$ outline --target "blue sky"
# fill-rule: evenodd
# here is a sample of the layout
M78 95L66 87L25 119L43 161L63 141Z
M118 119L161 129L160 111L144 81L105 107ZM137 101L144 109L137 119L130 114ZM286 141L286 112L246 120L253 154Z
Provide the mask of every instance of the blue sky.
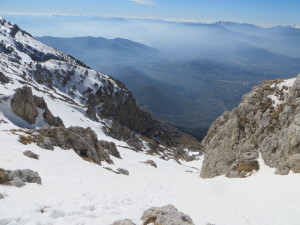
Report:
M222 20L227 21L252 23L263 26L286 25L291 25L300 24L300 0L50 0L0 0L0 15L11 14L72 14L76 14L123 17L146 17L166 19L211 22Z

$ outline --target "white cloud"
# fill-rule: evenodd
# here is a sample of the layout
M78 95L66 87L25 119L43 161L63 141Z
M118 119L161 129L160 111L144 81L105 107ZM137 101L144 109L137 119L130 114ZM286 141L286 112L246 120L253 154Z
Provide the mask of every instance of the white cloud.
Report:
M154 6L156 4L154 2L147 0L130 0L132 3L137 4L150 5Z

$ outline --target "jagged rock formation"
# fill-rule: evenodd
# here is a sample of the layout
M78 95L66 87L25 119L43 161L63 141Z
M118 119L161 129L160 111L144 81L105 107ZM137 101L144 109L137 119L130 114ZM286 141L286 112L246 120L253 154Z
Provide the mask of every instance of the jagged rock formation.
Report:
M102 141L104 140L99 141L95 132L91 128L73 127L66 128L62 127L54 127L50 128L48 127L45 127L35 130L36 132L32 134L33 141L37 143L37 145L41 147L52 151L54 146L58 146L63 149L74 149L75 152L82 157L89 159L98 164L101 165L101 161L105 161L110 164L113 163L109 156L112 155L120 158L120 155L114 143L110 142Z
M0 169L0 184L9 185L19 187L21 187L25 185L25 183L34 183L41 184L42 181L41 178L38 173L28 169L18 170L11 171L2 169Z
M239 106L230 112L226 112L213 123L207 135L203 140L203 144L205 155L201 171L201 177L205 178L209 178L221 175L225 175L229 177L244 177L249 175L259 169L258 157L261 156L267 166L276 168L276 174L288 174L290 170L296 173L300 173L300 79L300 75L296 79L267 81L256 87L248 94L244 96Z
M58 117L54 117L53 115L48 108L46 103L44 99L41 97L33 96L31 88L26 86L22 88L18 88L12 98L10 104L12 110L16 115L20 117L26 121L30 124L34 124L36 122L36 118L39 116L38 109L39 108L44 110L43 117L45 122L52 126L64 126L63 121Z

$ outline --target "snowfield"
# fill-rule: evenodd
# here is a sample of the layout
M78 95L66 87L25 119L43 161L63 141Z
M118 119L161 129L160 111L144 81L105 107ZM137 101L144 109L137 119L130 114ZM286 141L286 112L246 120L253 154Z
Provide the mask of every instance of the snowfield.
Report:
M300 197L299 193L300 183L300 175L292 174L285 176L274 175L274 170L264 166L259 173L245 179L233 179L222 177L211 179L200 179L198 169L201 165L201 160L181 165L174 161L165 161L156 157L135 152L122 147L118 148L123 159L113 158L115 165L102 164L102 166L82 160L73 150L62 150L56 147L54 151L44 150L34 144L24 145L18 142L18 135L5 131L11 124L1 124L2 128L0 138L1 147L0 156L0 162L1 168L10 169L31 169L39 173L42 179L42 185L34 184L28 184L21 188L5 186L0 186L0 192L6 197L0 200L0 225L96 225L108 225L119 219L128 218L141 225L140 217L145 210L152 206L162 206L168 204L172 204L185 213L190 215L196 225L205 225L209 223L220 225L281 225L285 224L294 225L300 224ZM103 168L107 166L113 168L123 168L129 170L130 176L116 174ZM31 150L40 156L39 160L28 158L21 153L26 150ZM154 160L157 164L157 168L141 163L149 159Z

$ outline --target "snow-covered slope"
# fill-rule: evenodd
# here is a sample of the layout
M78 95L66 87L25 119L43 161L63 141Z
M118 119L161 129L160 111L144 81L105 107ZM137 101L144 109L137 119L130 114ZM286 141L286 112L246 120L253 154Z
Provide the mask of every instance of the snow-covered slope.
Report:
M299 225L300 196L298 192L300 186L299 181L299 175L293 174L286 176L276 176L273 169L263 166L260 172L247 179L233 179L222 177L208 180L199 178L198 168L202 161L195 161L182 166L174 161L166 161L156 157L134 152L125 148L118 148L123 159L113 158L115 168L123 168L129 170L129 176L119 175L102 168L109 165L100 166L83 160L72 151L65 151L57 148L53 151L48 151L40 148L33 144L25 146L18 142L18 136L6 131L1 131L0 139L1 147L0 155L1 167L8 169L31 169L38 172L42 178L42 185L34 184L28 184L21 188L5 186L0 186L0 192L6 197L0 200L0 225L36 225L40 224L65 225L72 225L76 224L89 225L99 224L104 225L112 224L115 220L125 218L133 219L136 224L141 224L140 217L144 210L152 206L162 206L168 204L173 204L180 210L188 214L193 220L196 225L205 225L209 222L218 225L280 225L284 224ZM27 158L21 153L28 149L41 156L39 160ZM157 168L141 163L141 162L151 159L157 163ZM10 127L6 124L6 129Z
M299 224L300 198L298 191L300 187L299 174L290 174L286 176L274 175L274 170L264 165L261 157L261 169L248 179L230 179L222 176L214 179L200 179L199 169L202 163L202 156L195 152L189 152L196 160L188 162L182 160L176 161L159 152L151 151L151 140L143 139L140 151L132 150L127 143L110 137L103 131L113 124L111 118L101 118L97 113L96 117L99 121L90 119L86 113L87 107L95 106L90 103L92 94L93 100L97 99L94 94L99 94L99 99L104 98L104 105L98 105L100 113L112 99L112 105L107 105L107 109L117 110L113 107L122 100L131 107L121 105L119 110L125 110L128 117L132 116L129 112L136 112L133 104L126 103L126 97L131 95L124 86L111 78L88 68L76 60L34 40L30 35L0 18L0 146L0 168L5 170L28 169L38 172L43 184L29 183L20 188L0 184L0 225L95 225L108 225L119 219L130 218L138 225L142 224L140 217L143 211L152 206L160 206L172 204L190 216L196 225L205 225L209 223L219 225L241 225L245 224L266 225ZM65 126L91 127L101 140L112 141L116 144L122 159L110 156L114 164L104 162L100 165L83 159L71 149L66 151L56 146L52 152L41 148L34 143L25 145L19 141L21 136L25 136L34 131L26 128L34 129L42 125L47 125L43 119L40 111L35 123L30 124L14 114L9 103L16 89L25 85L32 87L33 95L43 97L53 115L61 118ZM29 150L39 155L39 159L28 158L22 153ZM118 168L127 169L130 175L116 174ZM147 160L152 160L157 164L157 168L144 163ZM121 122L123 114L114 114ZM159 147L169 153L170 148L161 146ZM159 134L166 134L165 129ZM138 127L139 124L130 124ZM177 134L171 131L172 136Z

